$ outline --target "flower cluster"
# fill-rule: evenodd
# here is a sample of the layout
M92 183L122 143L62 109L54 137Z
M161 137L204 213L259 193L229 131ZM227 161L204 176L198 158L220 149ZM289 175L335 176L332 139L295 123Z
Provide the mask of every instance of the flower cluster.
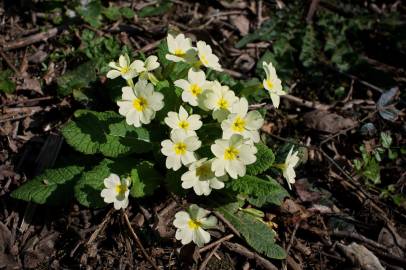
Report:
M216 80L209 81L204 70L223 71L219 59L213 52L210 46L203 41L197 41L194 47L191 39L182 34L175 36L169 34L166 39L168 51L165 58L171 62L172 69L179 61L188 65L183 77L172 80L172 85L182 91L180 97L183 102L177 111L169 111L163 121L170 129L169 137L161 142L161 152L166 158L166 168L176 171L184 167L188 168L181 176L183 189L193 189L196 195L209 195L213 189L222 189L229 178L236 179L245 175L247 165L255 163L257 150L255 144L260 141L259 130L265 121L258 111L250 111L246 97L238 97L232 89ZM148 124L155 118L156 112L164 107L164 95L154 88L162 77L161 66L156 55L148 56L145 61L139 60L131 61L128 55L122 55L117 62L108 63L112 69L106 75L111 79L122 77L128 84L122 88L122 99L117 102L120 114L125 116L127 124L137 127ZM177 229L176 237L184 244L194 241L199 246L210 241L210 235L202 229L214 227L217 221L214 217L206 218L207 211L193 204L187 212L177 212L174 224ZM114 203L115 209L124 208L128 205L128 180L121 181L119 176L113 174L104 180L106 189L101 192L106 203ZM284 94L281 83L272 64L263 62L266 77L263 81L263 88L267 90L275 108L279 106L280 96ZM215 123L222 131L221 137L212 139L208 145L203 145L199 135L199 130L205 123ZM289 155L289 165L280 166L289 184L294 182L294 172L293 167L297 162L296 153L292 155L292 149ZM210 151L197 151L203 146Z

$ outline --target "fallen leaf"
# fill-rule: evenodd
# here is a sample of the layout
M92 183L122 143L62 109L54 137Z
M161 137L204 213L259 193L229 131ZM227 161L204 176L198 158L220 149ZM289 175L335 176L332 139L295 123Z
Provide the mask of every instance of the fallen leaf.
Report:
M401 248L397 245L395 237L393 235L387 228L383 227L378 237L378 243L379 243L387 247L390 254L394 254L395 255L403 258L405 255Z
M350 118L345 118L335 113L332 113L328 111L320 110L315 110L307 113L303 116L305 124L308 128L310 128L329 133L336 133L348 128L353 127L358 123Z
M36 92L40 94L41 95L43 95L43 91L42 93L40 82L37 79L28 77L24 77L23 80L22 84L18 85L16 89L19 90L27 90Z
M337 247L343 252L345 256L351 260L354 264L358 266L362 269L365 270L383 270L385 269L381 264L378 258L369 250L364 246L354 242L349 245L344 245L340 243L337 243Z
M294 186L296 191L299 196L300 200L304 202L314 202L318 201L321 197L321 194L318 192L310 190L312 189L312 187L310 183L309 183L307 179L298 179L295 183L295 185Z
M398 118L400 111L394 107L396 104L394 103L400 92L398 87L394 87L389 90L389 91L382 93L377 103L377 107L380 115L383 119L393 122Z
M230 16L230 21L239 31L242 36L244 36L248 34L249 32L249 26L250 24L248 19L243 15L234 15Z
M28 61L36 64L40 64L41 63L47 58L48 55L49 54L41 50L38 50L33 54L28 57Z

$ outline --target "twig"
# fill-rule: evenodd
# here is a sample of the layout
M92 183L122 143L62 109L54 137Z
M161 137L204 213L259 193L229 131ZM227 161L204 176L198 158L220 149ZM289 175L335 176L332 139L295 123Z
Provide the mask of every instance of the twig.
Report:
M255 260L257 264L258 265L265 269L270 270L277 270L278 268L270 262L256 253L249 250L240 244L228 242L226 241L227 242L223 242L223 245L231 251L232 251L246 257L246 258Z
M221 244L221 242L219 242L211 252L207 255L205 259L202 263L199 268L199 270L203 270L205 269L207 264L211 258L220 246Z
M1 57L5 60L8 65L15 73L16 74L20 74L20 73L17 69L11 62L7 55L0 49L0 53Z
M151 265L155 270L159 270L159 269L153 261L146 251L137 235L133 229L130 222L127 214L123 211L123 215L129 230L134 238L136 243L141 250L142 253L144 257Z
M317 9L317 8L319 1L320 0L312 0L308 13L306 17L306 22L309 23L311 22L314 15Z
M54 98L55 97L49 96L45 96L47 97L42 97L30 99L9 103L2 104L1 103L0 108L18 105L21 105L33 102L43 101L46 100L50 100Z
M297 222L292 233L289 243L286 249L286 254L289 254L290 249L294 241L296 233L299 227L301 222L299 222L301 221Z
M102 223L99 224L97 228L92 234L89 239L86 245L90 245L97 237L104 228L106 224L110 219L111 215L113 212L113 208L109 210L109 211L106 215L102 222Z
M223 223L227 225L232 232L239 237L241 237L241 235L237 229L225 218L224 217L223 215L216 211L214 211L213 214L220 219Z
M387 247L374 241L367 238L360 234L354 232L340 231L335 231L331 232L332 237L333 236L343 238L349 238L363 242L367 244L376 248L387 250Z
M406 264L406 259L380 250L372 246L370 247L377 256L383 259L388 260L397 265L400 266L404 267Z
M42 41L46 41L46 40L55 36L59 33L58 32L62 30L62 27L56 27L48 30L44 32L42 32L14 41L11 42L3 45L3 49L6 50L10 50L25 47L32 44Z
M333 106L329 105L321 104L322 103L308 101L298 97L288 94L284 95L281 96L281 97L297 104L305 107L310 108L321 110L328 110Z
M232 238L234 235L232 234L230 234L217 240L199 249L199 253L202 253L210 249L218 244L228 240Z
M263 19L262 14L263 6L263 2L262 0L258 0L257 5L257 28L260 28L261 24L262 26Z
M142 52L144 53L154 49L158 46L161 41L162 40L157 40L157 41L150 43L143 47L135 51L138 52Z

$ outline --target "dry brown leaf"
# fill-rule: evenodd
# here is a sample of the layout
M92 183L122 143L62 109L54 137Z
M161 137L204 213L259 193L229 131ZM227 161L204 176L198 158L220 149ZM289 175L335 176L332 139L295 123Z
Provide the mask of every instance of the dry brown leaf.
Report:
M230 21L239 31L242 36L244 36L248 34L249 33L249 29L250 23L246 16L242 15L234 15L230 16Z
M305 114L303 117L306 126L310 128L329 133L336 133L348 128L354 127L358 123L350 118L345 118L337 114L327 111L319 110L315 110Z
M41 95L43 95L43 91L42 93L40 82L37 79L28 77L24 77L23 80L22 84L19 85L15 88L18 90L28 90L36 92L40 94Z
M349 245L345 245L338 243L337 245L347 258L349 258L353 263L361 268L361 269L366 270L383 270L385 269L381 264L378 258L369 250L364 246L354 242Z

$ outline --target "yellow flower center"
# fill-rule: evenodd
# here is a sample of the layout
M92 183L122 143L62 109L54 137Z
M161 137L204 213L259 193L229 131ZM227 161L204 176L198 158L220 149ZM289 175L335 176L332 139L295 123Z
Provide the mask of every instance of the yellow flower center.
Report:
M185 143L181 142L179 142L174 145L174 150L177 155L184 155L186 152L186 148L187 148Z
M125 184L121 183L121 184L116 185L115 189L116 193L120 195L124 195L124 194L128 189L128 188Z
M185 54L185 52L181 49L177 48L176 50L175 48L174 54L177 56L184 56Z
M188 221L188 225L190 229L199 229L197 228L201 227L201 223L197 221L191 219Z
M273 87L273 82L269 79L267 79L266 82L267 87L270 89L274 88Z
M129 72L130 71L130 67L128 66L124 66L126 67L121 67L119 70L121 74L125 74Z
M288 165L285 163L281 163L279 164L275 164L272 166L280 169L283 171L287 169Z
M133 100L133 106L136 110L141 112L145 110L148 105L148 101L144 98L143 97L139 97Z
M190 93L191 91L192 95L197 96L202 92L202 88L199 85L195 84L191 84L190 87Z
M245 119L241 118L242 117L237 116L233 123L231 127L234 132L240 132L244 131L244 130L246 123Z
M211 176L212 174L210 163L206 163L200 166L201 167L196 168L196 177L197 175L200 179L201 180L205 180Z
M189 127L189 122L188 122L185 120L181 121L178 123L178 126L182 129L183 129L187 130Z
M207 66L209 62L208 61L205 54L200 54L199 56L200 60L202 63L203 64L206 66Z
M231 146L227 148L226 147L224 154L224 159L227 160L235 160L237 157L239 153L239 150L232 146Z
M218 107L222 109L228 109L228 101L222 97L222 98L219 99L217 103Z

